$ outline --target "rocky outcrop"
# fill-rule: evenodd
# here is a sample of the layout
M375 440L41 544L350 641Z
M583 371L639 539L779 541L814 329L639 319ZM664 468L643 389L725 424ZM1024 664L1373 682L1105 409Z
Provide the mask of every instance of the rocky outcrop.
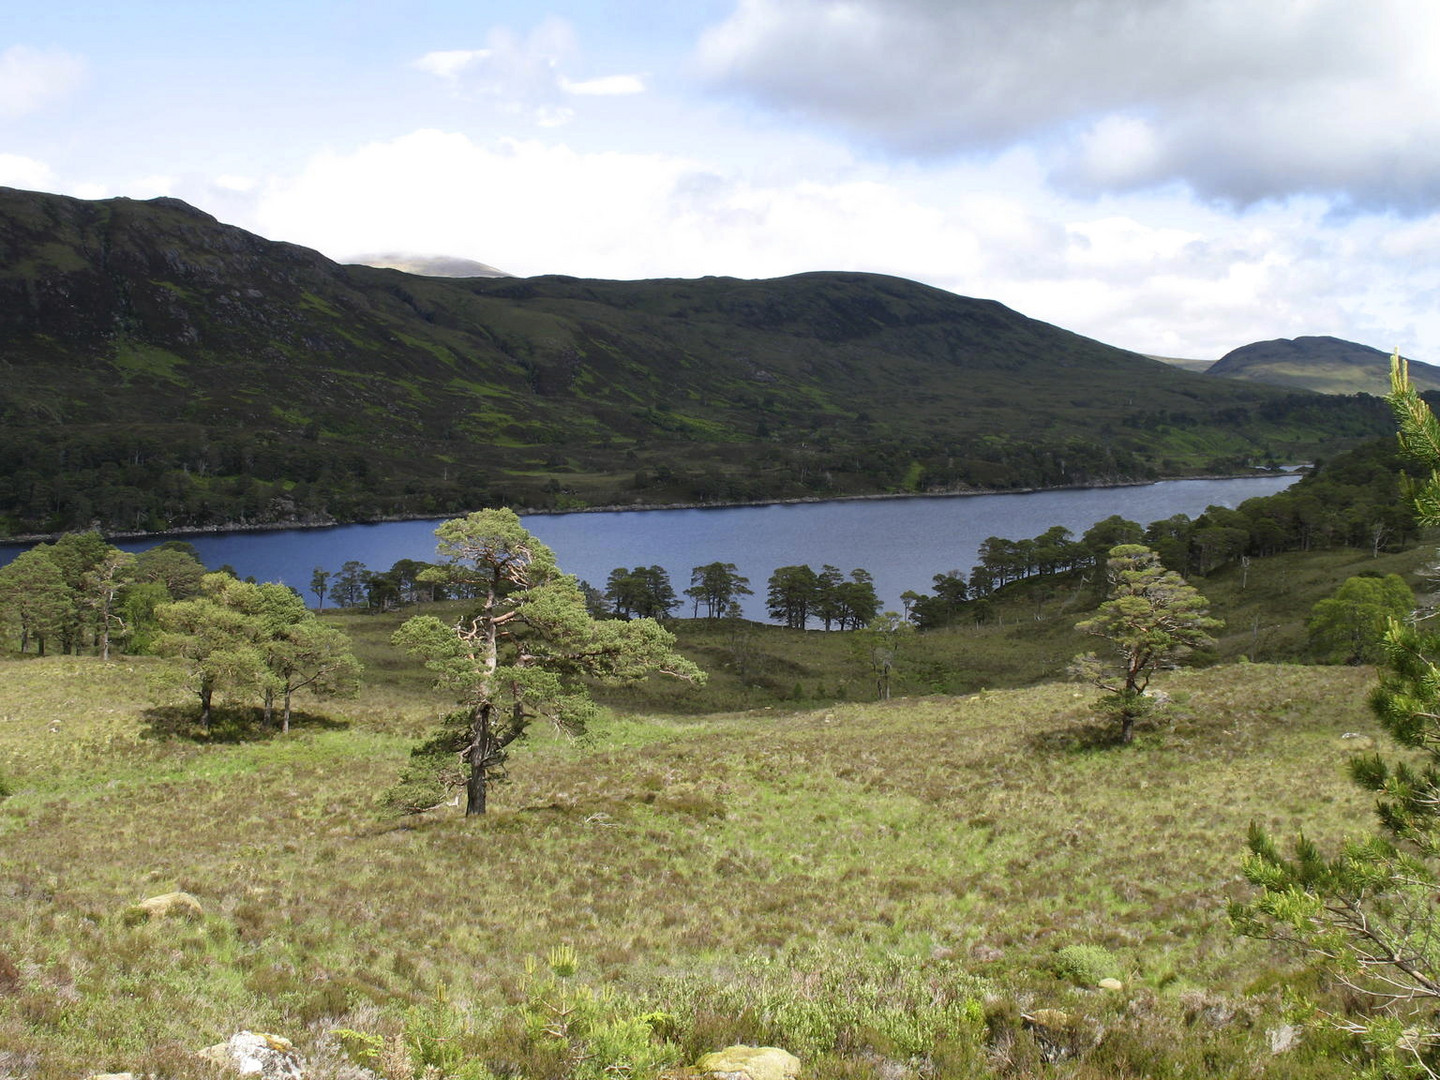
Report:
M303 1080L304 1073L301 1061L293 1045L288 1039L272 1034L241 1031L225 1042L200 1050L199 1056L214 1063L230 1067L243 1076L257 1077L261 1080Z

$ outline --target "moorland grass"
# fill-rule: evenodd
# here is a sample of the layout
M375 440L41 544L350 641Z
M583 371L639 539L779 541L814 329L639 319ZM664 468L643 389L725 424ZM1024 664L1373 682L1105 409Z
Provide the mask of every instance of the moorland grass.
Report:
M1235 938L1224 919L1226 902L1247 892L1238 869L1250 820L1283 837L1302 829L1324 846L1368 825L1368 799L1345 778L1345 760L1375 730L1363 707L1370 670L1234 664L1164 676L1173 707L1124 750L1096 737L1087 692L1067 682L975 694L669 717L614 712L582 743L540 737L520 752L486 819L466 821L451 809L403 822L381 816L375 801L443 702L408 670L376 668L362 697L308 714L283 738L232 712L228 740L201 742L147 701L147 659L54 658L0 661L0 767L14 794L0 802L0 977L0 1069L0 1075L71 1078L106 1069L201 1076L188 1054L245 1027L280 1032L299 1043L315 1078L353 1076L352 1059L399 1036L411 1064L431 1060L454 1076L600 1077L604 1055L627 1053L638 1077L730 1042L778 1043L805 1057L807 1077L1351 1075L1348 1044L1318 1026L1288 1053L1271 1054L1266 1032L1297 1016L1297 989L1324 987L1264 943ZM176 888L198 896L206 914L195 922L127 925L129 904ZM1097 991L1066 958L1109 958L1125 989ZM559 981L531 963L560 945L575 949L579 972ZM390 1077L410 1067L375 1053L365 1060Z

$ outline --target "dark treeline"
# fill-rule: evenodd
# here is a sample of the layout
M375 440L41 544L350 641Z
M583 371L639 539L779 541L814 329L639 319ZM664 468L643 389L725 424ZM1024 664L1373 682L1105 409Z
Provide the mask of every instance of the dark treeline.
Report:
M1102 564L1111 546L1142 542L1157 552L1165 566L1187 577L1202 577L1245 559L1291 551L1346 546L1378 552L1400 548L1416 539L1419 531L1412 508L1401 496L1401 477L1418 475L1416 466L1401 459L1393 440L1375 440L1323 464L1284 492L1247 500L1234 509L1212 506L1193 519L1182 514L1143 525L1114 515L1094 525L1078 538L1068 529L1057 525L1030 539L986 538L968 578L961 570L935 575L932 595L906 593L904 599L909 617L923 630L943 626L963 617L985 619L989 596L1004 586L1031 578L1086 569Z
M817 571L805 565L779 567L767 581L767 610L772 618L794 629L804 629L813 621L826 630L856 629L871 623L881 607L870 572L856 567L848 575L828 564ZM327 600L335 607L383 612L408 604L472 598L464 586L438 584L427 563L405 558L386 571L370 571L360 561L346 561L337 573L318 567L312 576L311 591L322 609ZM663 566L615 568L608 577L603 590L583 581L579 583L592 617L627 620L641 618L668 620L683 603ZM734 563L717 562L692 568L690 586L682 594L691 601L693 618L740 618L742 598L753 594L749 579L739 574Z
M102 527L108 532L151 532L211 526L373 519L404 514L437 514L490 499L485 477L470 470L422 478L405 474L366 453L322 441L317 433L288 439L271 432L213 432L200 425L156 427L118 425L112 428L0 435L0 534L51 533Z
M1278 459L1256 440L1263 429L1318 430L1347 441L1380 433L1390 422L1383 399L1296 394L1248 410L1122 412L1090 434L1043 432L898 438L867 414L816 416L811 424L759 421L752 443L665 443L663 426L627 450L615 442L593 445L558 434L544 458L548 478L533 473L535 453L494 448L483 460L443 441L391 451L361 437L324 430L318 423L269 429L178 423L0 428L0 536L74 531L157 532L220 526L375 520L399 516L437 516L489 504L561 509L608 503L729 503L874 492L1012 490L1146 480L1195 472L1230 473ZM1191 449L1166 458L1145 450L1155 438ZM599 469L611 478L581 489L569 475ZM456 463L437 470L433 454Z

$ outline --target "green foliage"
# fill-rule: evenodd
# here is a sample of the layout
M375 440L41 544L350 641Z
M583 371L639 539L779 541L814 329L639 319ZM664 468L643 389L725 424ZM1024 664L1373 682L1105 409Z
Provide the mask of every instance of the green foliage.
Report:
M692 569L691 586L685 590L685 595L693 601L694 614L698 617L700 607L705 606L707 618L715 618L729 615L732 611L738 611L742 597L754 595L747 578L739 574L735 564L718 561Z
M1072 673L1093 683L1110 696L1103 700L1102 710L1116 720L1121 741L1131 742L1135 723L1150 709L1144 695L1152 676L1162 665L1170 663L1199 648L1214 644L1209 632L1224 624L1208 615L1208 601L1176 572L1163 568L1157 554L1142 545L1121 545L1111 549L1107 563L1110 597L1092 617L1075 625L1078 631L1110 641L1119 663L1105 664L1094 653L1077 656L1072 663Z
M843 630L862 627L874 619L880 608L871 573L863 569L852 570L848 581L837 567L826 565L817 573L807 565L778 567L767 581L767 610L770 617L793 629L804 629L811 618L819 620L827 631L836 628Z
M150 646L156 655L176 660L178 665L156 678L160 689L178 686L199 699L201 725L209 726L214 695L218 693L240 700L257 696L264 697L266 722L271 721L275 697L283 699L282 730L289 731L292 695L301 690L326 697L354 693L361 669L343 632L320 623L294 591L280 584L240 582L228 573L213 573L201 579L201 596L156 606L155 618L161 628Z
M624 622L593 619L576 578L560 573L551 550L524 529L517 515L509 509L489 509L445 522L436 531L442 563L420 576L475 597L476 609L452 628L432 615L415 616L394 633L394 644L424 661L440 684L457 692L466 716L464 729L457 729L453 712L447 727L426 741L399 786L382 797L387 804L414 811L434 790L417 772L438 766L448 752L463 760L467 816L484 814L488 781L502 776L511 744L525 736L534 718L541 717L569 735L582 735L596 711L582 680L633 681L656 671L693 683L704 683L704 672L673 649L674 637L650 618ZM431 773L443 788L456 782L453 765Z
M395 813L414 814L437 808L454 792L466 786L467 776L462 766L463 755L469 744L470 713L468 709L458 709L445 715L435 730L411 748L408 760L397 781L381 793L379 800L381 805ZM506 776L499 767L492 767L488 777L490 783L500 782Z
M1083 987L1095 987L1102 979L1119 979L1124 974L1120 964L1111 952L1102 946L1091 944L1074 944L1062 947L1054 958L1053 970L1058 978Z
M680 602L663 567L653 565L648 567L638 567L628 570L622 567L614 569L607 579L604 599L615 616L623 619L642 618L665 620Z
M63 635L73 608L73 597L61 571L52 558L47 544L23 552L0 570L0 616L13 634L18 636L21 652L27 651L33 643L39 655L44 655L48 643Z
M1408 618L1414 607L1414 597L1411 589L1398 574L1390 574L1383 577L1351 577L1342 584L1333 596L1318 602L1314 607L1307 627L1312 648L1319 657L1330 662L1357 663L1373 662L1380 656L1382 639L1391 620Z
M265 630L260 614L263 600L258 586L243 582L226 573L207 574L202 583L203 596L162 606L155 611L161 630L151 646L156 655L179 661L174 669L179 686L199 700L201 725L210 724L214 696L217 692L239 698L257 695L269 685L262 642Z
M1392 390L1389 401L1397 422L1399 446L1405 455L1422 466L1425 475L1410 478L1405 487L1406 493L1422 523L1429 525L1440 525L1440 424L1430 407L1410 381L1407 364L1396 349L1391 362L1391 378Z
M1327 968L1378 1004L1378 1011L1352 1024L1382 1060L1406 1072L1433 1076L1440 1065L1440 1044L1431 1019L1440 996L1440 916L1434 900L1440 893L1440 689L1440 636L1401 621L1391 614L1381 640L1383 671L1369 702L1382 727L1407 754L1392 762L1376 754L1352 761L1351 774L1358 786L1375 794L1380 833L1346 842L1334 856L1326 856L1318 845L1301 834L1287 857L1262 827L1252 824L1244 872L1259 893L1250 903L1234 905L1231 918L1242 933L1279 939ZM1410 385L1398 351L1392 362L1393 404L1404 449L1430 471L1430 479L1410 487L1419 518L1429 525L1440 521L1436 467L1440 467L1440 425ZM1401 606L1408 594L1402 583L1371 582L1355 601L1380 609ZM1353 578L1340 590L1358 594Z
M868 625L853 632L855 648L874 677L877 700L888 700L891 695L891 688L896 669L907 643L915 632L914 625L895 612L887 612L872 619Z

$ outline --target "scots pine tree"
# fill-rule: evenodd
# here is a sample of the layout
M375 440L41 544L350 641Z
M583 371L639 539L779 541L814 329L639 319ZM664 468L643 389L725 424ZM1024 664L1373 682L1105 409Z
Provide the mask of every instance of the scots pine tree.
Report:
M421 576L475 597L475 609L452 626L429 614L410 619L394 634L393 642L423 660L441 684L455 690L460 704L437 732L412 750L410 766L384 799L397 809L414 812L441 802L447 788L465 787L467 816L485 813L489 783L503 777L511 745L524 737L537 718L573 735L583 733L596 708L585 690L585 680L626 681L658 672L699 684L706 674L674 650L674 637L652 619L596 620L590 614L577 579L560 571L551 550L528 532L512 510L486 509L444 523L438 528L440 563Z
M1208 601L1176 572L1166 569L1155 552L1140 544L1122 544L1111 549L1107 563L1109 598L1092 617L1077 624L1078 631L1107 640L1112 646L1109 660L1088 652L1072 661L1072 673L1093 683L1108 694L1099 707L1118 722L1120 742L1132 742L1135 722L1147 713L1149 702L1144 693L1156 669L1214 641L1208 632L1224 624L1208 615Z
M1440 632L1424 623L1390 616L1381 644L1381 675L1369 704L1383 730L1406 751L1402 759L1388 760L1378 753L1351 761L1354 782L1375 794L1379 830L1328 855L1302 835L1286 854L1260 827L1252 824L1244 873L1259 892L1251 902L1232 906L1231 918L1240 933L1288 942L1368 998L1373 1007L1343 1025L1367 1038L1385 1060L1400 1063L1413 1075L1440 1076L1440 870ZM1407 484L1407 494L1422 525L1440 525L1440 424L1409 381L1407 368L1397 352L1392 359L1392 404L1403 450L1429 470L1429 476Z

